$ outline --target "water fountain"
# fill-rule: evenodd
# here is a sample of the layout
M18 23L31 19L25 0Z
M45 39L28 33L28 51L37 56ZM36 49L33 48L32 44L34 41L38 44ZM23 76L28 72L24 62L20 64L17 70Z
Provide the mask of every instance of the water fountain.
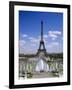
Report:
M47 63L44 59L40 58L39 57L35 70L35 71L39 72L37 71L42 72L40 71L44 72L48 72L49 71L49 67Z

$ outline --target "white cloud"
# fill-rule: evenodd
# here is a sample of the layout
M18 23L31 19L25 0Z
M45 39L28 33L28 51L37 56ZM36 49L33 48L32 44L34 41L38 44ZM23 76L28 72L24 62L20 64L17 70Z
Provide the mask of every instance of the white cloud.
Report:
M19 42L19 46L22 46L27 43L26 42L25 40L20 40Z
M31 46L36 46L36 44L35 43L31 43Z
M46 48L52 48L52 45L48 44L47 46L46 44Z
M56 52L62 52L63 50L61 43L57 42L51 42L53 43L48 43L50 44L46 45L47 52L52 53L56 53L54 52L58 53Z
M37 49L36 46L32 46L36 44L32 44L28 45L30 44L26 44L19 47L19 53L29 54L33 54L36 53Z
M49 38L50 36L52 40L56 40L54 39L58 38L59 35L61 35L61 31L49 31L48 34Z
M53 42L49 44L48 43L47 48L57 47L59 44L58 42Z
M52 45L54 46L58 46L60 44L57 42L53 42Z
M21 40L18 42L25 44L27 42L25 40Z
M25 38L23 37L28 37L28 35L27 34L23 34L22 37Z
M52 33L50 33L49 36L54 38L58 38L56 37L58 36Z
M57 38L53 37L52 36L52 40L55 40Z
M44 38L48 38L48 34L47 36L45 33Z
M61 31L49 31L49 34L60 35L61 35Z
M29 40L32 40L33 38L34 37L29 37Z
M54 31L53 33L58 34L56 35L61 35L61 31Z
M34 43L38 43L39 42L39 38L29 37L29 40Z
M48 34L49 37L57 38L57 36L54 32L53 34L53 31L49 31Z

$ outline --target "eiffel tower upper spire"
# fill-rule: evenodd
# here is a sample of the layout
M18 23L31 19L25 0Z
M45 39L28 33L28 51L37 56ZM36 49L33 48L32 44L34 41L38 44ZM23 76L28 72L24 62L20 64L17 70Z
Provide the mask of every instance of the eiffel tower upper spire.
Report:
M41 21L41 41L43 41L43 21Z

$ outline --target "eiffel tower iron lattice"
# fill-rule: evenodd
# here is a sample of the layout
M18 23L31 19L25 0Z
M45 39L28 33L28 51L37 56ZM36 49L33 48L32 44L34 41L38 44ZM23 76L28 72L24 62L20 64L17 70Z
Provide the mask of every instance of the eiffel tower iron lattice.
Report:
M38 54L41 52L44 52L42 53L46 54L45 43L44 45L43 34L43 21L41 21L41 38L39 47L37 55Z

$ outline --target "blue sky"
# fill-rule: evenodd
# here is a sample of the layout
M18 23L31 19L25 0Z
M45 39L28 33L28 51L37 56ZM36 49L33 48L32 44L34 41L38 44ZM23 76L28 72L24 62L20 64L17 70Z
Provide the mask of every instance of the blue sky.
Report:
M58 53L63 52L63 13L49 12L42 12L26 11L19 11L19 53L23 53L25 54L30 53L28 54L35 53L36 53L39 47L40 38L41 24L41 20L43 21L43 25L44 37L45 46L48 53Z

